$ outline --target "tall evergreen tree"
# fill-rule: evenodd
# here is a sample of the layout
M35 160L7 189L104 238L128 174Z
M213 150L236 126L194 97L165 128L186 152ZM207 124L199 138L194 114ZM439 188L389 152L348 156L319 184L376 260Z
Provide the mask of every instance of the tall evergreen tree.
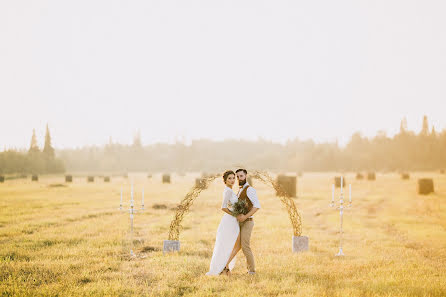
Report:
M425 115L423 118L423 122L422 126L421 135L424 135L425 136L429 135L429 128L427 116Z
M47 157L54 158L54 149L51 144L51 138L48 126L48 124L46 125L46 129L45 142L43 152Z
M133 144L133 146L138 148L142 147L142 145L140 132L138 129L138 131L134 137Z
M30 147L28 152L31 153L36 153L40 152L37 142L36 134L35 133L35 129L33 129L33 131Z
M401 120L400 129L400 134L405 134L408 130L407 123L407 119L405 117Z

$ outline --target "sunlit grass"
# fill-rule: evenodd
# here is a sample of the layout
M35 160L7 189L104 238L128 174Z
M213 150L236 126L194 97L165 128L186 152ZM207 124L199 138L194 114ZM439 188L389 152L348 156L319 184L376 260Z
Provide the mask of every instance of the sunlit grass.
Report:
M138 256L135 260L128 257L130 245L129 216L118 210L121 184L124 186L125 198L129 198L128 180L116 177L108 184L97 178L94 183L86 183L86 177L74 177L74 183L64 184L64 176L42 176L37 183L22 179L10 180L0 185L0 287L3 296L132 296L419 296L446 296L446 176L433 173L411 173L411 180L402 180L398 174L378 174L376 182L355 181L353 173L346 175L347 181L353 183L353 208L346 211L344 218L345 241L344 246L345 258L334 257L338 250L339 213L329 207L331 195L330 186L334 173L318 174L304 173L303 177L298 179L298 197L295 201L302 215L303 235L310 236L310 252L295 254L291 252L292 228L287 214L273 190L253 180L263 208L256 214L251 246L256 259L257 275L253 277L247 275L244 255L240 253L232 277L209 277L204 275L208 270L218 224L223 213L219 209L221 202L222 183L218 179L195 202L183 222L183 229L180 235L181 252L162 255L162 241L167 239L169 226L174 214L173 209L194 183L196 175L172 176L172 184L162 184L160 175L154 175L150 181L145 174L134 175L136 200L139 205L144 185L146 211L135 216L135 250ZM416 179L420 176L430 176L434 178L436 193L426 196L416 194Z

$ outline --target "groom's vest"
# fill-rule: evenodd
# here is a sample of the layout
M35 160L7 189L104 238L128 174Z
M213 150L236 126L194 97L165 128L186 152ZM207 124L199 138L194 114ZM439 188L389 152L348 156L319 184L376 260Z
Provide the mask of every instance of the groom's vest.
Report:
M250 186L249 185L245 187L239 195L238 199L245 200L247 202L248 206L248 212L252 209L253 205L251 201L247 195L247 190Z

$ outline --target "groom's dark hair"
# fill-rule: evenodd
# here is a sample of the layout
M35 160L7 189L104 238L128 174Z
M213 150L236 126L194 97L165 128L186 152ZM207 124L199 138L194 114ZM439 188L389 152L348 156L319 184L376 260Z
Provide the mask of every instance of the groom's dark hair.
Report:
M247 170L245 169L239 169L235 171L237 172L235 173L237 173L241 171L242 171L246 174L244 175L247 175Z

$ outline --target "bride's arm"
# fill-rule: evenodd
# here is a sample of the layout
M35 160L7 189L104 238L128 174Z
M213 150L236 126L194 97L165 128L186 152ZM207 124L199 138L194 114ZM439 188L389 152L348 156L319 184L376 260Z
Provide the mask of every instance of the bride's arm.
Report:
M223 211L231 215L233 215L233 213L227 208L222 208Z
M228 207L228 203L230 200L231 194L228 190L224 195L222 204L221 209L225 212L231 215L233 215L231 211L230 211Z

